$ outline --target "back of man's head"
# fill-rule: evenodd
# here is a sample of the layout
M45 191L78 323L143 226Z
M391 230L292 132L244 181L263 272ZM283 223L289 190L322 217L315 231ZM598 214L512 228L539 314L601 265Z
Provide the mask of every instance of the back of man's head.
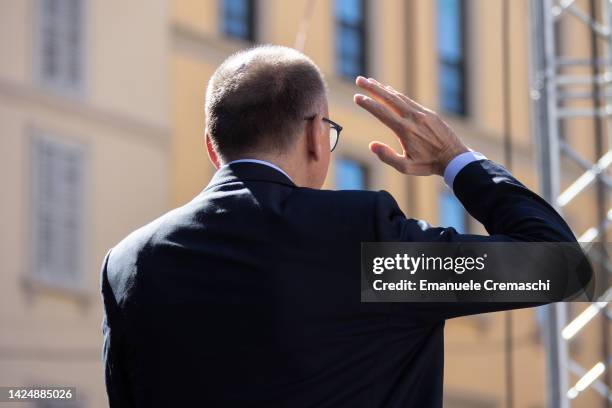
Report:
M264 45L236 53L224 61L215 72L208 84L205 107L206 129L215 150L225 161L239 158L246 154L261 152L279 154L289 149L304 127L304 119L317 113L325 99L326 90L322 74L314 63L305 55L288 47Z

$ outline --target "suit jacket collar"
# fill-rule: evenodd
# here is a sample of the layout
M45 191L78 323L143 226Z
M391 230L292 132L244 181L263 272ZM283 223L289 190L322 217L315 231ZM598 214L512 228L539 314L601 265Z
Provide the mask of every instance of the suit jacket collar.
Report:
M205 189L206 190L219 185L243 181L253 181L268 182L286 185L292 187L297 187L288 177L281 172L267 165L251 162L240 162L236 163L231 163L218 169Z

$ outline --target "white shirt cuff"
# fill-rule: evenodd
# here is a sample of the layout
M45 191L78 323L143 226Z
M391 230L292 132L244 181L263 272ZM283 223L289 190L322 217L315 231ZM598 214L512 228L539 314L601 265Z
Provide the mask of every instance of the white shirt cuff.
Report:
M485 159L487 158L479 152L468 151L458 155L451 160L447 166L444 172L444 181L452 190L455 177L464 167L473 162Z

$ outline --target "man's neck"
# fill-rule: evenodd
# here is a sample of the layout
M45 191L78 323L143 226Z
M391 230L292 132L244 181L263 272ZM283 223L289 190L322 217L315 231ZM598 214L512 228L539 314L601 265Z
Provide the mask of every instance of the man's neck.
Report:
M245 153L237 157L233 157L229 160L224 160L223 164L234 162L241 160L248 160L265 162L279 169L297 185L301 186L306 184L301 172L297 171L300 167L296 159L290 157L290 155L283 155L255 153Z
M256 158L246 158L233 160L228 162L223 165L224 166L230 165L234 163L256 163L268 166L278 171L283 174L288 178L293 181L293 179L283 168L276 164L267 160Z

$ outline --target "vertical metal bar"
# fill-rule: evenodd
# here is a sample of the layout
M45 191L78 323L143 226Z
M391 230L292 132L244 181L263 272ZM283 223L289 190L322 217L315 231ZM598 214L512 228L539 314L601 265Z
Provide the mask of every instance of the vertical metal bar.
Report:
M559 194L560 186L560 150L558 137L559 135L559 127L557 111L557 92L555 79L556 77L556 56L555 21L552 13L553 5L553 0L542 0L541 3L544 7L543 12L543 16L544 62L544 78L547 96L546 100L547 122L546 144L548 145L546 152L545 162L548 168L547 170L549 191L544 192L550 195L544 197L553 204Z
M568 323L567 318L568 314L567 303L563 302L559 302L554 304L556 323L553 334L555 343L557 344L557 364L559 372L558 373L558 385L555 391L557 392L560 402L557 406L561 408L570 408L570 400L567 396L567 392L569 389L569 373L568 369L569 365L569 359L568 342L563 339L561 335L563 329Z
M556 76L556 59L557 47L555 35L555 22L553 14L553 0L544 0L544 45L546 85L548 94L547 105L549 124L547 136L548 145L547 149L549 168L550 197L545 197L553 204L560 193L560 160L561 152L559 142L559 121L557 111L557 88L555 80ZM568 353L567 344L561 336L561 332L567 321L567 304L560 302L548 307L550 327L550 352L549 361L552 384L550 407L569 408L570 402L566 395L569 385L569 381L567 369L568 365Z
M534 101L534 134L538 143L540 185L543 197L553 204L560 190L560 163L559 126L557 113L556 61L555 25L552 0L531 0L532 58L532 97ZM567 343L561 338L561 331L565 324L567 313L566 305L562 303L546 306L547 317L545 340L546 344L548 373L548 407L553 408L569 408L569 401L565 394L568 389L568 375L566 370L568 357Z

